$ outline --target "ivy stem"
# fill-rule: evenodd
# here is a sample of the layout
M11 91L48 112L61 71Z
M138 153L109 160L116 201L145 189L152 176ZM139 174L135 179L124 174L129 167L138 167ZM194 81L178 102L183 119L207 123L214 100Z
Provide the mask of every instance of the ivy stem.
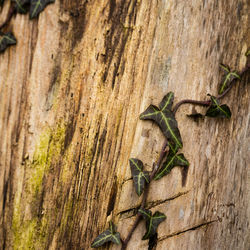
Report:
M166 149L167 145L168 147L168 142L169 141L165 140L158 160L156 164L153 165L153 169L150 175L150 181L148 185L146 187L143 194L142 202L140 208L141 209L145 208L148 195L149 191L150 184L158 170L167 152ZM207 106L211 104L211 100L200 101L188 99L186 99L177 103L173 109L173 113L175 114L181 105L188 103L196 105ZM131 238L133 233L137 227L141 219L141 215L138 213L134 222L134 223L125 240L122 240L122 246L121 250L126 250L128 242L129 242ZM220 95L216 99L221 99L229 92L233 85L233 82L238 80L237 78L233 78L229 83L229 87ZM248 65L239 73L241 79L245 73L250 69L250 65Z
M143 196L142 202L140 208L141 209L145 208L146 202L148 196L150 184L158 170L167 152L166 153L166 148L168 144L167 138L164 142L159 158L156 164L153 165L153 169L150 175L150 181L148 185L146 187L144 191ZM138 213L136 217L135 221L130 231L129 231L128 235L124 241L122 241L122 246L121 250L125 250L127 247L127 245L132 236L132 235L139 223L141 219L141 215Z
M173 109L173 112L175 115L180 106L187 103L192 104L204 106L208 106L212 103L211 102L210 100L205 101L201 101L186 99L184 99L176 104ZM221 95L217 96L217 99L221 99L230 91L233 86L234 85L232 84L238 80L237 78L233 78L229 83L229 85L228 87ZM247 65L239 74L240 78L242 78L245 73L250 69L250 65Z
M173 109L173 113L175 114L181 105L187 103L198 105L204 106L208 106L212 103L211 102L210 100L206 101L200 101L188 99L185 99L177 103Z
M9 10L5 21L0 25L0 29L4 28L10 21L12 17L15 12L15 8L13 4L12 2Z

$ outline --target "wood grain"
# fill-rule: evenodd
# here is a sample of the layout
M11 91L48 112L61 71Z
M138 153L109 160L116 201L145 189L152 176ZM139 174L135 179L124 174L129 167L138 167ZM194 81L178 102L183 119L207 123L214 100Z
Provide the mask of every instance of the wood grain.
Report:
M245 53L250 44L249 27L249 0L196 1L161 0L153 1L123 0L75 1L63 0L49 5L37 20L30 21L26 15L16 15L6 29L12 29L18 40L18 44L0 55L0 247L4 249L89 249L94 238L108 226L108 221L112 218L117 225L122 237L126 236L134 218L134 210L139 204L139 199L133 189L128 159L135 156L143 161L146 169L150 170L157 158L164 139L159 129L150 122L141 122L138 117L150 103L157 104L169 90L175 93L175 102L187 98L201 100L206 99L207 93L216 94L222 73L219 69L219 63L223 62L238 70L244 68L246 61ZM250 217L249 202L250 198L249 143L249 76L247 76L222 100L230 106L233 114L231 120L204 119L196 123L185 116L192 112L192 105L184 105L176 114L184 145L183 152L190 163L186 185L182 186L181 170L177 167L167 176L153 184L149 196L148 207L165 213L168 219L159 226L157 249L248 249L250 245L249 230ZM148 241L140 241L145 229L142 222L133 236L128 249L148 249ZM4 19L9 7L7 3L1 13L0 22ZM102 249L119 249L119 246L108 245ZM200 107L194 107L198 111L205 111Z

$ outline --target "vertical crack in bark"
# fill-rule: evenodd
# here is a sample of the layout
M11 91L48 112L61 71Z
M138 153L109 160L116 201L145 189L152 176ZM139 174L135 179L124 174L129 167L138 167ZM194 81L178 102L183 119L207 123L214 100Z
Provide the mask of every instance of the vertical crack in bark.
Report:
M107 211L107 216L109 216L113 210L115 205L116 198L117 192L117 184L116 177L115 179L112 186L109 198L108 206Z
M114 67L112 73L112 90L115 86L116 78L120 75L122 75L125 69L125 62L122 62L122 57L123 57L126 44L133 30L131 26L132 23L135 23L137 11L136 4L137 6L137 1L122 1L119 5L112 1L110 3L110 8L108 21L110 21L111 25L110 29L106 31L105 38L105 48L104 61L105 69L102 78L103 82L106 82L112 63ZM129 17L128 23L128 27L125 26L126 20ZM130 9L130 4L132 6Z

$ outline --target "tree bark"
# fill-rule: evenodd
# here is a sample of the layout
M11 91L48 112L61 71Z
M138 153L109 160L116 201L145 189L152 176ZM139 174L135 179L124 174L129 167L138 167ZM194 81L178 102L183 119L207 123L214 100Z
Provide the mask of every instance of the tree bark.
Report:
M141 201L133 189L128 159L134 157L141 159L150 171L159 154L164 138L158 127L150 122L140 121L138 116L152 103L157 105L168 91L175 92L175 103L183 99L207 100L207 93L216 95L222 74L218 63L225 63L240 72L246 65L245 54L250 43L249 24L249 0L198 1L148 0L73 1L61 0L49 5L40 15L38 20L29 20L28 15L16 15L5 29L12 29L18 40L18 45L7 49L0 57L0 249L90 249L91 243L97 235L107 228L109 219L114 221L124 240L135 219L135 212ZM247 165L249 161L249 75L236 84L222 102L230 105L233 116L230 120L205 118L195 122L187 117L194 109L203 113L205 108L183 105L176 115L184 146L182 151L190 163L186 184L182 185L181 169L177 167L167 176L152 184L147 202L147 207L165 213L168 218L158 227L158 239L156 249L250 249L249 227L250 223L250 171ZM145 232L144 223L140 222L129 243L128 249L148 249L148 241L140 240ZM9 6L6 2L1 14L0 23L6 17ZM120 249L120 246L108 245L102 249Z

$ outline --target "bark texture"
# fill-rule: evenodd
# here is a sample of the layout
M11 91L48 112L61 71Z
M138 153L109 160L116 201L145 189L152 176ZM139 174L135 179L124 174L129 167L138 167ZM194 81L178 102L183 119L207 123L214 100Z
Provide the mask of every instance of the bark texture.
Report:
M12 29L18 40L18 44L0 55L0 249L89 249L94 238L107 227L112 217L124 239L134 219L135 211L140 201L133 189L128 159L134 157L141 159L149 171L157 159L164 139L159 129L150 122L139 121L138 116L150 103L157 104L168 91L174 91L177 102L185 98L201 100L206 99L207 93L216 94L222 73L219 69L219 63L223 62L240 71L246 64L245 52L250 44L249 21L249 11L250 5L248 0L193 1L167 0L77 0L58 0L43 11L37 20L29 20L27 15L16 15L6 29ZM147 204L153 211L158 210L166 214L168 218L159 226L157 249L216 249L247 250L250 246L249 226L250 222L250 182L249 157L249 78L247 75L223 100L232 108L232 120L207 118L195 122L186 117L194 108L190 105L182 106L176 115L184 144L183 152L190 163L186 185L182 186L181 168L174 168L170 174L152 185ZM128 245L128 249L148 249L148 241L140 241L145 232L144 224L140 223ZM0 23L5 19L9 6L7 2L1 12ZM107 245L104 249L119 249L121 246ZM194 107L198 111L204 111L203 107Z

